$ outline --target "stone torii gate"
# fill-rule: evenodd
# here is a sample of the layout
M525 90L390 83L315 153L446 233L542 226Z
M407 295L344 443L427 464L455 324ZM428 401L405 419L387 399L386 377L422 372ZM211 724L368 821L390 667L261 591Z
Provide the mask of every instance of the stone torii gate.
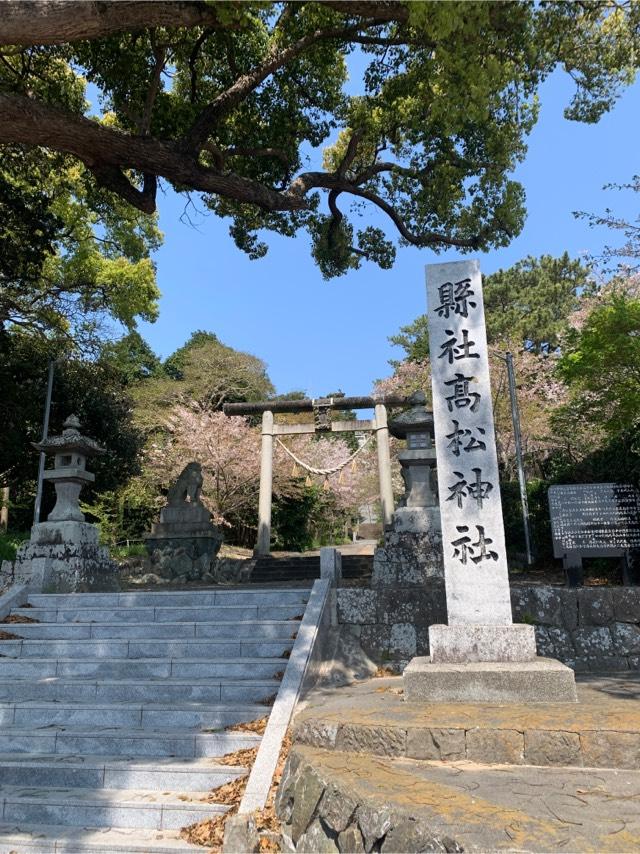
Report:
M262 415L262 429L258 532L254 554L264 557L270 553L273 463L273 446L274 436L297 434L355 432L375 432L376 438L382 520L385 527L391 523L394 510L387 416L387 406L406 406L410 400L402 396L387 395L378 397L336 397L287 401L267 401L255 403L232 403L223 405L224 415L231 416ZM374 408L374 418L343 421L331 421L331 409L342 410L363 409ZM313 412L314 418L313 422L301 424L275 424L273 414Z

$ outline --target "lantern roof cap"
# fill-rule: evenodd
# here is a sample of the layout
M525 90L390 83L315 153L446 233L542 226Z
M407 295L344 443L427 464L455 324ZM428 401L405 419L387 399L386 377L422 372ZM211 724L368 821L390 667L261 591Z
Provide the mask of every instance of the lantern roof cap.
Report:
M410 399L411 407L389 421L389 431L394 437L404 439L410 433L427 430L432 433L433 427L433 413L426 409L426 397L423 391L418 391L412 395Z
M71 414L64 422L62 434L57 436L51 436L38 443L32 443L33 447L42 452L58 454L68 451L76 451L88 456L102 455L106 452L99 444L89 437L82 435L80 431L81 423L75 414Z

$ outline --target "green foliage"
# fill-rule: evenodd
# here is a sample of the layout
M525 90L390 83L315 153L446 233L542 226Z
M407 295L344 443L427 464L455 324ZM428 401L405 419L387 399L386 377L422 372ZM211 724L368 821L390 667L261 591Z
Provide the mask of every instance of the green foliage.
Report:
M152 377L160 376L162 369L162 363L147 343L138 332L134 330L116 341L107 342L101 346L99 360L111 366L120 373L126 385L131 385Z
M343 219L338 223L331 217L316 217L311 227L312 245L312 254L324 278L328 279L345 273L350 269L356 269L359 265L359 258L353 254L351 247L353 243L353 226Z
M165 374L173 379L180 380L184 378L183 372L186 361L193 349L208 344L215 345L220 343L218 337L213 333L202 330L198 330L193 332L186 343L178 349L166 359L163 365L163 369Z
M404 359L413 362L425 362L429 357L428 319L426 314L421 314L411 323L402 327L398 333L389 337L390 343L403 348L406 354ZM401 363L392 360L391 364L395 366Z
M317 484L303 485L301 481L295 495L275 496L272 517L272 530L273 548L283 550L305 551L325 545L344 542L345 513L337 508L334 495Z
M305 487L300 493L294 497L289 496L277 497L273 503L272 514L272 535L273 547L277 550L305 551L313 548L313 534L310 529L309 520L318 503L318 491L316 487Z
M553 559L551 533L547 494L550 482L546 480L537 479L527 482L527 496L529 512L532 547L537 561L547 563ZM512 555L516 554L525 555L526 549L519 485L516 481L501 480L500 486L505 533L508 552Z
M568 385L573 395L568 409L593 425L605 430L609 436L634 427L640 417L640 300L615 291L590 313L582 329L571 331L567 337L562 356L558 364L559 374Z
M29 531L12 531L7 532L0 531L0 564L3 560L14 561L17 550L21 543L29 539Z
M515 346L538 351L556 348L567 329L569 316L579 305L581 292L587 287L589 270L578 261L572 261L567 252L558 258L543 254L539 259L528 257L506 270L500 270L484 278L485 309L487 324L487 336L490 344L514 342Z
M342 4L253 2L205 4L211 25L156 27L150 6L149 27L131 32L107 32L68 44L37 45L6 51L0 71L0 88L22 104L25 113L42 104L57 108L61 127L47 139L53 152L78 151L94 175L90 179L79 166L69 189L43 187L48 198L85 199L84 186L97 183L146 211L156 204L152 178L163 177L179 192L200 191L207 207L232 221L230 233L240 249L257 259L266 253L265 230L291 237L303 228L309 231L313 256L326 277L343 274L368 259L386 268L393 263L395 248L378 227L353 227L363 207L385 214L399 241L438 251L454 246L465 252L504 246L521 231L525 214L523 188L510 177L525 155L527 137L538 116L537 94L543 81L559 66L571 75L577 89L566 116L591 123L613 106L623 87L632 82L638 63L640 4L595 2L430 2ZM126 322L153 310L152 269L122 246L122 270L113 258L82 257L84 292L97 300L100 282L108 286L99 308ZM42 155L39 120L24 122L0 139L24 143L36 157L63 158L54 175L69 176L75 165L66 154ZM347 88L347 58L356 48L369 60L361 86ZM25 186L25 216L39 224L44 248L52 223ZM85 79L99 89L102 117L80 125L76 118L87 113ZM324 145L324 171L304 171L307 151ZM51 204L53 214L67 220L71 212ZM111 293L115 279L123 276L122 293ZM47 16L50 6L41 3L33 14ZM328 210L320 210L321 193L328 193ZM117 206L113 198L105 196L107 208Z
M88 519L99 526L101 542L110 546L114 546L128 540L139 540L149 531L158 511L158 494L143 477L133 477L119 489L100 491L91 502L82 504L82 508Z
M568 329L568 317L579 306L582 293L592 289L588 279L589 269L565 254L557 258L545 254L538 259L529 256L508 269L483 277L484 300L488 343L506 348L524 348L536 351L555 349L559 344L562 336ZM421 316L389 338L391 343L403 348L407 359L414 362L423 361L429 357L428 323L426 314Z
M631 483L640 489L640 426L636 423L633 427L619 432L603 440L600 436L590 442L581 429L568 435L564 446L559 447L545 460L544 475L549 482L564 483L616 482ZM588 441L588 449L585 454L584 445Z
M168 358L161 373L135 388L136 410L136 421L146 430L165 429L167 417L172 406L178 403L195 404L207 410L219 410L224 403L263 400L273 395L275 389L267 376L265 363L253 355L236 350L224 344L212 333L198 331L193 334L188 342Z
M0 221L2 225L0 232L0 281L10 282L31 281L38 278L47 257L54 249L56 237L63 225L62 221L51 209L51 199L35 184L31 186L20 180L20 172L23 167L23 155L16 148L9 148L3 154L4 169L0 170Z
M138 318L152 321L156 318L159 293L155 278L155 268L148 255L159 246L160 237L155 218L137 212L115 195L98 187L91 174L66 157L37 150L26 151L10 146L3 155L0 171L0 244L3 260L0 264L0 323L17 325L23 329L70 338L83 346L94 345L105 319L114 319L129 329L134 329Z
M3 391L0 401L0 419L3 424L3 440L0 444L0 475L2 482L10 487L12 499L11 525L25 528L31 524L38 462L38 457L30 443L40 440L49 361L53 358L60 359L56 362L50 425L50 434L60 433L63 421L72 413L78 414L85 431L107 449L107 454L92 460L91 468L96 473L96 485L99 490L116 490L138 471L138 459L143 437L132 424L131 401L128 397L125 383L119 371L106 363L83 360L66 353L59 345L30 334L0 332L0 387ZM52 506L52 491L45 485L43 512L48 512ZM90 502L96 488L90 485L83 490L83 497Z
M529 481L527 485L528 502L533 548L538 563L549 565L553 560L553 554L547 492L550 486L557 484L617 482L628 483L640 488L640 426L636 425L633 429L622 431L605 441L593 443L590 451L584 452L584 439L581 432L574 432L571 440L563 447L559 445L547 455L542 464L543 478ZM507 546L510 553L525 554L525 544L519 488L518 482L502 480L500 485ZM604 566L606 574L611 570L611 566Z
M110 550L111 557L117 560L120 559L124 559L129 557L144 556L147 554L147 549L143 543L131 543L128 545L113 546Z

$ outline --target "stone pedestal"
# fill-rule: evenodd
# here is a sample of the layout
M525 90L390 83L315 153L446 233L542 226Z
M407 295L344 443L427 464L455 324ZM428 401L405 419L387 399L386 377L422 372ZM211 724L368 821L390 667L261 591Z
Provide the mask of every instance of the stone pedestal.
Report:
M536 656L535 626L526 624L498 625L436 625L429 626L429 645L431 661L436 663L517 662L525 662L534 660Z
M377 549L374 554L372 586L411 585L422 585L430 581L443 578L442 539L440 528L440 516L438 508L403 507L395 511L390 529L384 532L384 546Z
M48 437L33 446L42 453L54 453L54 468L43 472L43 480L53 484L56 494L56 503L46 522L39 522L32 527L30 540L19 548L14 564L4 562L2 568L3 580L25 584L32 590L57 593L119 590L118 566L110 559L108 549L100 545L98 528L86 522L78 501L84 484L94 482L95 476L86 469L87 458L106 453L96 442L80 433L80 421L73 414L64 421L62 435Z
M578 702L574 674L570 668L553 659L539 658L528 661L507 661L452 663L435 663L428 657L416 657L410 663L403 673L404 693L407 702L438 703L557 703Z
M168 497L169 503L161 510L159 522L153 524L151 532L146 538L145 543L151 559L151 568L154 573L166 579L187 581L207 579L214 580L214 569L217 554L223 541L222 532L211 522L211 515L200 500L202 481L201 466L196 463L190 463L185 468L170 491Z
M118 566L110 559L107 547L99 546L98 529L89 523L68 520L59 522L46 521L32 526L30 541L19 547L12 570L12 582L25 584L32 590L55 593L99 591L114 591L119 589Z

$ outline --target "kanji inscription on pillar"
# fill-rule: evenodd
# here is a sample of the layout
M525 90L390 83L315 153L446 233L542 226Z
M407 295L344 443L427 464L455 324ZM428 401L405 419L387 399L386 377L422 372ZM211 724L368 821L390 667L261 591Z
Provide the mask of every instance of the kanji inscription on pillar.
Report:
M512 620L503 522L500 495L481 278L478 261L471 261L427 265L427 295L437 469L443 540L446 593L449 625L465 623L491 625L510 625Z

